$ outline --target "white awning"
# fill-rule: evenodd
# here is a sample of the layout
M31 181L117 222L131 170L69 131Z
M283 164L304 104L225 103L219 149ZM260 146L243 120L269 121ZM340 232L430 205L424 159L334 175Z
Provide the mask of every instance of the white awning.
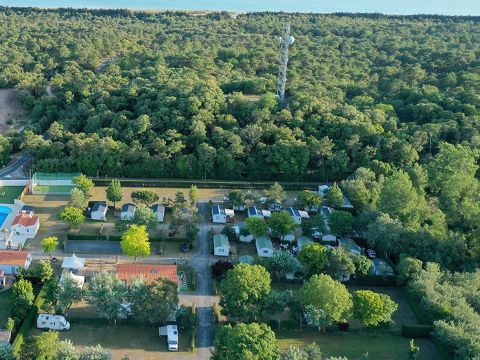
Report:
M229 217L234 217L234 210L230 209L225 209L225 214Z
M261 210L264 217L269 218L271 217L271 211L267 210Z
M310 217L308 213L309 212L298 210L300 211L298 211L301 217L302 218L309 219Z
M84 268L86 260L87 259L81 258L79 258L73 253L71 257L65 257L62 263L62 268L73 269L80 269Z

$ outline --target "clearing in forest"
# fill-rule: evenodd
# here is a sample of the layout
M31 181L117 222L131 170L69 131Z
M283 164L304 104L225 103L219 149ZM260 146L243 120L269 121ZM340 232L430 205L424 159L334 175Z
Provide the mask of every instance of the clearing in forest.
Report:
M11 88L9 89L0 89L0 133L3 134L7 133L10 129L21 129L25 124L28 120L26 113L21 106L17 94L17 90Z

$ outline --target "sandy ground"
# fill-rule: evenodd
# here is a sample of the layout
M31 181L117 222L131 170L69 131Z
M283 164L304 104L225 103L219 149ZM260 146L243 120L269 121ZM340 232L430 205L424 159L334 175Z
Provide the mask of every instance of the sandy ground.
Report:
M5 133L12 129L19 129L27 122L28 118L26 112L22 108L18 100L16 89L0 89L0 133ZM6 123L11 121L11 123L9 124Z

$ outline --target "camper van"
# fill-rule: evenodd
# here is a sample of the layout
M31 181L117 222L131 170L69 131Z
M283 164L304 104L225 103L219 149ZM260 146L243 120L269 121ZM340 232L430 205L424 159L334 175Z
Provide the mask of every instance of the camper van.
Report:
M159 335L162 336L167 336L167 340L168 350L171 351L178 351L178 329L176 324L170 324L159 328Z
M37 328L40 329L57 330L61 331L65 330L69 330L70 326L70 324L63 316L59 315L43 314L39 314L39 315L37 319Z

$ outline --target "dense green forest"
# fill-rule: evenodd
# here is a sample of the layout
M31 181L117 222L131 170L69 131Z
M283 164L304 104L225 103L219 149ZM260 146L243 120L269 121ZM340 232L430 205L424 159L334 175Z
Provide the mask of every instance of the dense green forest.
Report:
M370 246L408 269L411 292L435 326L435 335L459 359L474 359L480 352L479 278L477 268L480 261L480 184L477 173L480 147L480 19L430 16L392 17L377 15L355 15L247 14L233 19L226 13L195 16L182 13L135 13L124 11L0 9L0 87L17 87L24 105L33 119L22 134L13 134L2 140L4 152L26 148L34 154L36 171L78 171L88 175L169 178L271 179L304 181L338 181L356 208L355 228L365 231ZM289 20L296 40L291 48L286 104L280 105L275 95L279 37L283 22Z

